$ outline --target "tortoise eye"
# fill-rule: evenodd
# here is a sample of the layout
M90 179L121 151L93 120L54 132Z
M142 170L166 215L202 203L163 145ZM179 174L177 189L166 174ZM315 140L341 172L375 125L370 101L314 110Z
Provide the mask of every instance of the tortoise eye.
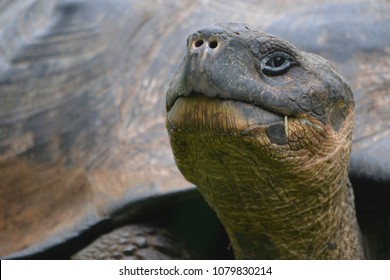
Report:
M264 74L269 75L279 75L285 73L292 65L296 65L297 64L293 58L288 54L287 53L278 51L270 54L265 57L261 60L261 69Z

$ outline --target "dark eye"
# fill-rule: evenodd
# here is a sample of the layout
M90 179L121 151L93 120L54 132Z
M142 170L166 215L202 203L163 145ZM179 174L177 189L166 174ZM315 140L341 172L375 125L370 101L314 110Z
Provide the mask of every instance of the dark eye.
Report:
M295 60L288 54L283 52L275 52L268 55L261 60L261 68L263 73L267 75L277 75L285 73L291 66L296 64Z

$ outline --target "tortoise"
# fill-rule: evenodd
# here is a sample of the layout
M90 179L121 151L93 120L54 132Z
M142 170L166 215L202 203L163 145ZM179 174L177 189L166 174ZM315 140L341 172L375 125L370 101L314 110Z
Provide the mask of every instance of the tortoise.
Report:
M152 4L141 1L31 0L27 1L4 1L0 6L1 61L0 81L0 201L2 217L0 221L0 255L4 258L81 258L232 258L231 242L236 258L361 258L389 258L389 219L388 203L389 163L388 122L390 114L386 108L388 75L389 3L381 1L366 3L344 1L316 6L312 3L286 1L280 4L273 1L220 3L199 1L166 1ZM301 49L315 52L336 63L355 94L355 127L350 169L350 177L356 198L356 209L359 225L370 250L347 255L311 255L297 251L297 255L279 254L269 245L273 242L264 233L258 242L265 248L257 255L245 254L249 249L240 251L234 239L228 241L218 220L200 196L194 185L185 180L176 166L170 146L171 142L179 168L190 181L194 181L183 168L178 150L186 139L171 134L170 141L166 128L166 91L169 104L175 83L169 84L185 53L185 38L203 26L222 21L247 22L251 25L284 37ZM278 147L286 141L282 131L292 132L294 120L291 114L282 120L276 115L277 124L271 134ZM222 33L240 32L244 25L221 25L217 29ZM241 101L238 110L252 116L253 107ZM204 162L221 161L225 155L209 153ZM341 249L336 241L326 243L327 251L337 252ZM168 105L168 131L172 132L171 105ZM206 39L193 41L189 40L200 48L207 46ZM306 55L327 65L321 58L294 49L297 53ZM284 74L292 73L301 67L294 63ZM95 242L78 254L74 254L97 238ZM334 124L344 131L342 120ZM310 119L315 129L322 124ZM285 248L295 242L285 239ZM340 77L335 74L335 79L345 87ZM264 34L248 30L246 34ZM276 75L269 80L282 79ZM182 75L180 69L175 80Z

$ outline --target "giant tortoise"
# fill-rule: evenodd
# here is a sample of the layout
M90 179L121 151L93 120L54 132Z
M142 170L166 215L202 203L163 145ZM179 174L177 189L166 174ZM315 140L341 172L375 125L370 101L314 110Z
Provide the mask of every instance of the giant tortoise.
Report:
M0 3L0 255L4 258L146 258L230 258L234 252L236 258L390 258L390 201L389 86L390 5L385 1L331 1L327 4L307 3L303 1L209 1L43 0L15 1L7 0ZM348 177L348 167L354 104L349 84L355 98L353 143ZM252 28L274 33L288 40L256 31L243 24L209 24L227 22L248 22ZM317 53L334 63L344 77L340 76L332 65L322 58L304 51ZM192 183L196 184L217 215L207 206ZM191 183L185 180L176 166L172 151L179 169ZM229 240L216 216L221 220Z

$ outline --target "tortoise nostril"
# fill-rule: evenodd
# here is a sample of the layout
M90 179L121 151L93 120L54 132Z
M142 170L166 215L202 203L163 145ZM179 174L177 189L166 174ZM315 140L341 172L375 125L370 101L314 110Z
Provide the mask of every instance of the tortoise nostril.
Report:
M209 47L213 49L217 47L218 45L217 41L213 41L209 43Z
M197 48L203 45L204 41L200 39L201 40L197 40L194 44L196 48L197 46Z
M204 39L198 39L193 43L195 48L199 48L199 47L203 46L204 42L205 43ZM208 42L208 46L212 49L214 49L218 47L218 42L216 40L212 40L214 41ZM206 42L207 44L207 41Z

